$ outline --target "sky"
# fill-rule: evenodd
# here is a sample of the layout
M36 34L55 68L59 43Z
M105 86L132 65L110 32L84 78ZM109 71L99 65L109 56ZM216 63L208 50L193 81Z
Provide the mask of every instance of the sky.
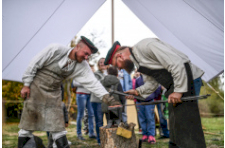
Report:
M114 0L114 41L119 41L121 45L133 46L134 45L141 40L145 38L153 37L157 36L147 27L142 22L121 0ZM111 48L112 44L112 39L111 18L111 0L106 0L104 4L100 7L87 23L82 28L77 35L78 37L82 35L89 37L91 38L90 33L94 32L99 36L97 40L103 40L105 44L104 43L105 47L103 47L99 48L100 54L96 59L98 59L102 57L105 57L109 49Z

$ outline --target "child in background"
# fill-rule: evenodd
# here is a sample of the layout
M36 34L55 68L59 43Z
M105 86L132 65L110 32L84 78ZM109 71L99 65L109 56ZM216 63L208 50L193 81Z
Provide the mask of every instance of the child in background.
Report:
M138 111L138 116L139 120L142 130L142 136L143 134L142 141L144 142L148 141L151 145L152 144L156 143L155 136L155 116L154 111L155 105L138 105L139 110ZM143 102L151 102L161 94L161 88L159 87L158 89L145 99L145 101L143 101L137 100L136 104L139 104ZM136 79L136 88L142 86L144 84L143 77L141 74L140 77Z

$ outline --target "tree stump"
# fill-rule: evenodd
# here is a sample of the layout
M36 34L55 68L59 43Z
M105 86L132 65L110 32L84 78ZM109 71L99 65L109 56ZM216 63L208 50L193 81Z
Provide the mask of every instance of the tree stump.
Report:
M137 146L136 137L133 129L132 133L132 137L128 139L123 137L116 134L117 130L116 126L115 128L108 128L100 127L100 136L101 144L101 148L137 148Z

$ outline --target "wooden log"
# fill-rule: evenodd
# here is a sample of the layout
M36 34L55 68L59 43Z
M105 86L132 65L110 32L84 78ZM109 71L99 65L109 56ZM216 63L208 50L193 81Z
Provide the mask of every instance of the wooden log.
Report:
M132 137L128 139L123 137L116 134L117 130L117 128L108 128L100 127L100 136L101 144L101 148L137 148L137 147L136 137L133 129L132 133Z

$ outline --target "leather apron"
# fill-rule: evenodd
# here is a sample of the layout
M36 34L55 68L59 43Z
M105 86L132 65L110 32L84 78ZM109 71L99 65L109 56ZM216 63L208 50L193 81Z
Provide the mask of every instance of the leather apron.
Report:
M34 79L30 86L30 96L29 98L25 100L22 115L19 126L20 129L28 130L33 131L65 131L65 127L64 116L63 111L61 105L62 100L61 89L61 85L63 80L73 72L76 64L74 66L70 71L67 71L60 68L58 64L58 60L55 61L49 65L42 68L42 69L38 70Z
M197 101L186 101L188 102L179 103L174 106L170 102L169 107L169 116L170 138L170 142L172 145L170 144L170 147L191 148L205 148L206 146L204 136L202 129L200 116ZM139 65L140 66L138 70L138 72L140 72L149 76L153 77L156 81L167 89L167 91L165 94L166 98L167 97L172 93L174 92L174 85L173 78L170 72L169 72L165 69L155 70L144 67ZM184 67L185 67L188 79L188 92L184 93L183 97L189 96L193 96L195 95L193 79L192 72L189 63L184 63ZM130 49L131 54L136 62L139 64L134 55L132 52L132 49Z

